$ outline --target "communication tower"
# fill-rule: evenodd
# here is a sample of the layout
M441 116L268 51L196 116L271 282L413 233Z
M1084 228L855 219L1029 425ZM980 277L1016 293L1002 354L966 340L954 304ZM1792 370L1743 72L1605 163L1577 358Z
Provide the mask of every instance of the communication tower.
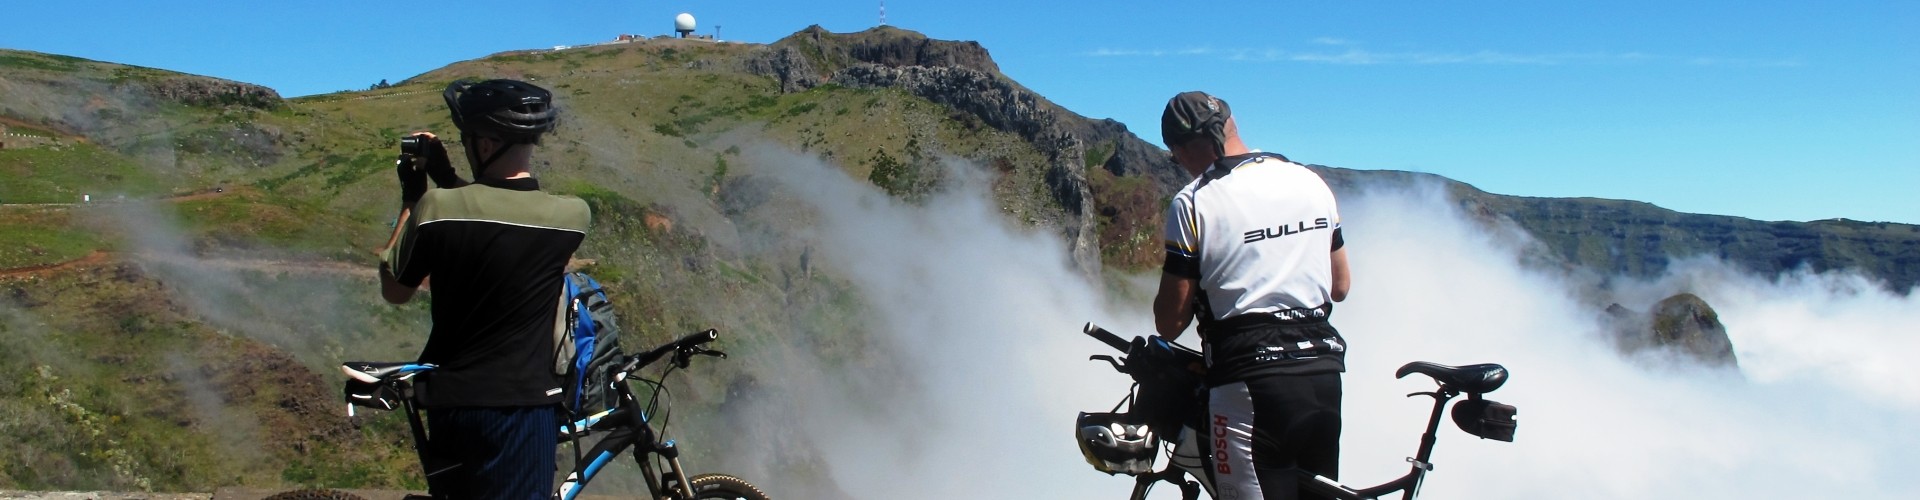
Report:
M884 0L881 0L879 6L879 26L887 26L886 13Z

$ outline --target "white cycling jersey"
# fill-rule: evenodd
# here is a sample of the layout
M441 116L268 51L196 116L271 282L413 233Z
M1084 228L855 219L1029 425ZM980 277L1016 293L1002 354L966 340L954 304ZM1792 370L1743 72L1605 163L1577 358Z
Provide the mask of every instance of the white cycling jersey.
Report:
M1166 217L1167 272L1197 280L1214 321L1249 314L1269 314L1282 321L1327 317L1331 307L1331 251L1338 247L1337 232L1342 225L1332 191L1318 175L1303 166L1275 154L1255 153L1221 159L1174 196Z

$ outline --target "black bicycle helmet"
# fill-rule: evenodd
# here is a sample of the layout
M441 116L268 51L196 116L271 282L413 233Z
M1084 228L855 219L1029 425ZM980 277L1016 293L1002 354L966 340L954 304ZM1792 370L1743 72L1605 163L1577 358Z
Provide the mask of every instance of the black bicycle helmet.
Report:
M443 96L451 113L454 125L465 134L496 138L509 143L537 144L541 135L554 129L558 114L550 91L532 84L514 80L496 79L475 83L465 80L453 81L444 91Z

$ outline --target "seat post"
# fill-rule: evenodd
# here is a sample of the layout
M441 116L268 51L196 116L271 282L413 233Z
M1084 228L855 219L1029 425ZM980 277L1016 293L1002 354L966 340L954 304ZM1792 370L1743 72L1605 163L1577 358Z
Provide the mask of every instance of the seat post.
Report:
M419 409L413 404L413 394L410 385L403 390L402 406L408 417L409 424L413 435L416 452L423 470L423 474L430 475L436 472L429 463L428 442L425 428L421 418Z
M1452 398L1456 397L1458 393L1450 389L1443 388L1435 393L1429 393L1435 400L1425 432L1421 439L1421 444L1415 459L1422 463L1428 463L1433 448L1437 440L1437 433L1446 405Z
M1425 473L1431 471L1433 467L1430 461L1432 451L1437 441L1437 430L1446 405L1458 393L1451 389L1443 387L1435 392L1419 394L1431 396L1434 400L1434 404L1427 427L1421 438L1421 442L1416 456L1409 459L1412 469L1405 479L1410 480L1404 487L1402 496L1403 500L1410 500L1414 498L1423 482Z

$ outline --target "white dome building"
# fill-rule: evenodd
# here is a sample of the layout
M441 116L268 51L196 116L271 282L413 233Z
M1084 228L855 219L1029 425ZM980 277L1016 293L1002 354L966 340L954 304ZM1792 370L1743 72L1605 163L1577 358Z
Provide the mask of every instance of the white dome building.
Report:
M688 38L696 29L696 21L693 15L689 13L679 13L674 20L674 29L680 38Z

